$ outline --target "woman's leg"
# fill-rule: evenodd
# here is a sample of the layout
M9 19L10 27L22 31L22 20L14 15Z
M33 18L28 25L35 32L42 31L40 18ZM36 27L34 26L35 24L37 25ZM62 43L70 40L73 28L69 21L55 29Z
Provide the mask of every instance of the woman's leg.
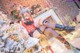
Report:
M60 35L54 30L50 28L47 28L44 32L45 36L46 34L49 39L49 36L57 38L58 40L64 44L65 44L65 46L69 49L70 49L70 45L69 44L65 39L65 38Z
M75 28L74 26L68 26L62 25L55 23L56 24L52 23L48 22L50 21L44 20L43 22L43 26L44 25L47 27L49 27L53 29L57 28L60 29L68 31L72 31L76 29Z
M44 34L49 36L58 37L59 35L56 31L51 28L46 28L44 32Z

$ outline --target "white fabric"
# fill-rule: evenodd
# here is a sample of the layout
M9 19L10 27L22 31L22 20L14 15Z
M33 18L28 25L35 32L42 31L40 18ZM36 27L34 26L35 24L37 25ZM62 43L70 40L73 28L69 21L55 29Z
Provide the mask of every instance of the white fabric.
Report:
M15 41L10 38L7 39L6 47L8 48L12 47L11 46L14 42Z
M0 48L4 46L5 43L0 40Z
M7 32L6 34L3 34L5 35L1 38L4 40L10 36Z
M27 49L34 46L35 45L39 42L39 39L30 37L29 38L25 43L25 45Z

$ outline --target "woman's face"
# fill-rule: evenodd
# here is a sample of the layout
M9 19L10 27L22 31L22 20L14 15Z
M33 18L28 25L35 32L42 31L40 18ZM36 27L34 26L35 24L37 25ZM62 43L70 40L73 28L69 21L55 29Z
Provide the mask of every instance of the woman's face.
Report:
M24 13L24 15L25 19L31 18L30 17L30 15L28 13Z
M42 24L45 25L47 25L51 23L47 20L44 20Z

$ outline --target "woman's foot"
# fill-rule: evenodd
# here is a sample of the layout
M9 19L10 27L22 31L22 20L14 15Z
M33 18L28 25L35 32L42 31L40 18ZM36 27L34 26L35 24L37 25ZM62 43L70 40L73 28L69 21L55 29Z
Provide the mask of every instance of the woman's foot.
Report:
M71 49L70 46L70 44L61 36L59 36L57 37L60 42L64 44L67 49Z

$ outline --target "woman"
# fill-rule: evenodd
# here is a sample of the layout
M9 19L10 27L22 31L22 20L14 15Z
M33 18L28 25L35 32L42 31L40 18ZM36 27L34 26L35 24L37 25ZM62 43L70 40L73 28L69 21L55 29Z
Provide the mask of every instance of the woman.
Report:
M69 43L59 34L53 29L57 28L65 30L67 30L67 28L68 26L61 25L57 24L50 23L49 21L45 20L41 23L44 24L39 27L40 29L43 33L44 35L45 33L46 37L50 39L50 38L54 37L61 41L64 45L65 43L65 45L69 50L70 48ZM69 29L74 30L73 28L69 28L68 31Z

